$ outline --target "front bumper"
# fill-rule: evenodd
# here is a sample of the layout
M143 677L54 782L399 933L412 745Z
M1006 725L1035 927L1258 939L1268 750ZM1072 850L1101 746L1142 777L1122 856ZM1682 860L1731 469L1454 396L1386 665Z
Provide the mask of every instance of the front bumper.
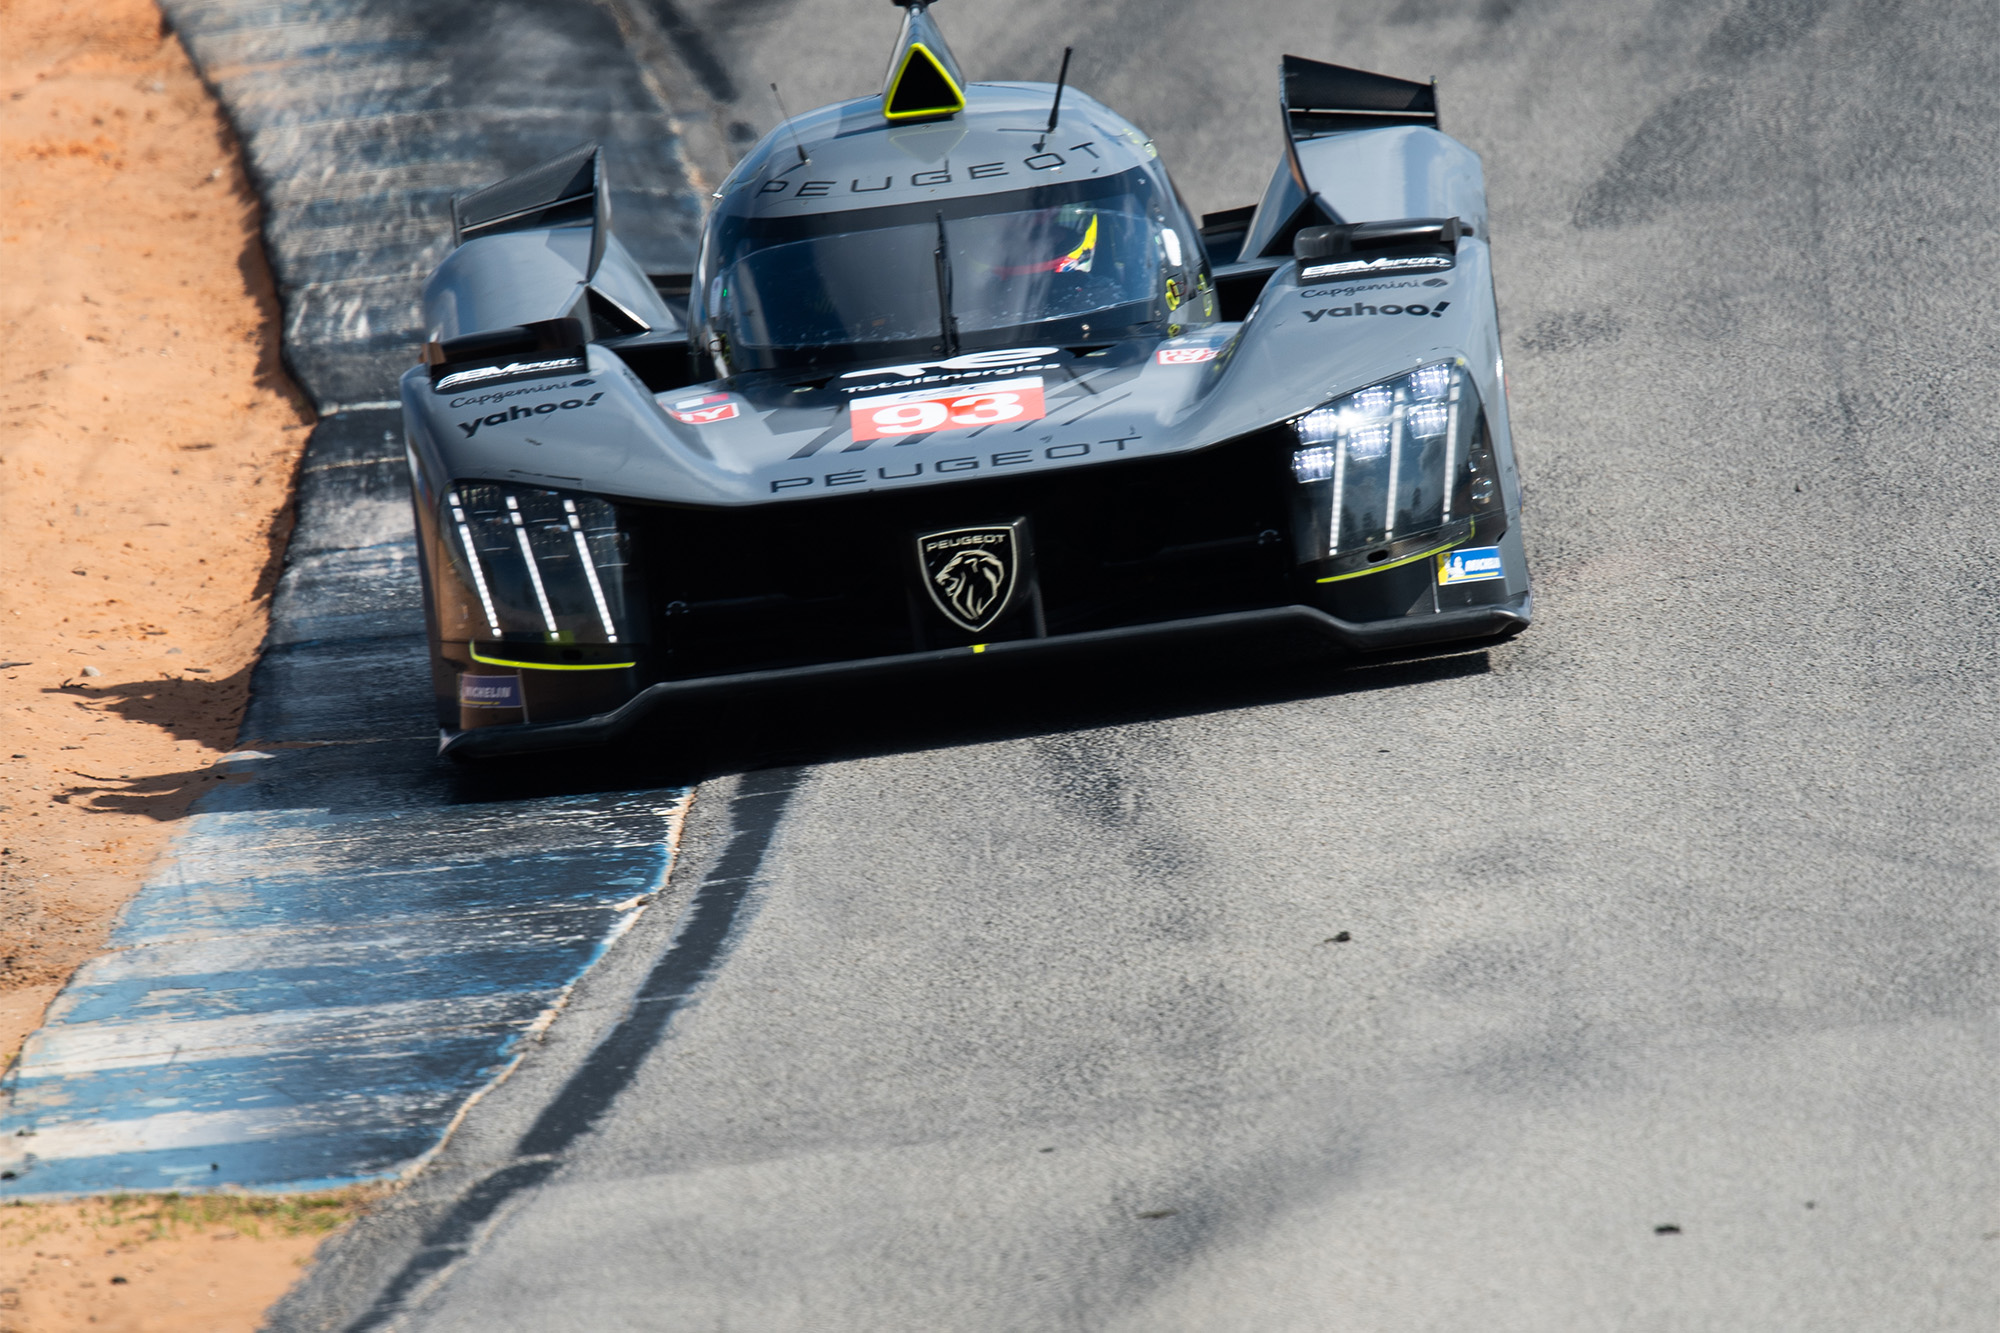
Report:
M1524 593L1506 603L1370 623L1351 622L1312 607L1291 605L1046 637L1019 639L878 657L662 682L649 686L613 712L567 721L502 725L443 734L439 753L460 760L598 746L617 740L663 708L707 702L808 685L845 683L896 677L980 659L1026 660L1133 647L1167 648L1203 639L1287 630L1347 653L1371 653L1506 638L1529 627L1532 595Z

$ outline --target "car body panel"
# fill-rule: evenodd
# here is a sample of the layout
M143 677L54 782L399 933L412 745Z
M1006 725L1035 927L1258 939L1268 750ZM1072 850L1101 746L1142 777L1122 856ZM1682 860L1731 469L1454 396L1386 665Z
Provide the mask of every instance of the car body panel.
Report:
M782 503L838 491L949 484L1002 467L1061 469L1123 457L1196 449L1294 417L1333 397L1430 360L1461 353L1470 359L1485 403L1499 403L1499 348L1489 317L1491 278L1483 241L1463 245L1456 268L1443 275L1304 285L1289 267L1274 273L1252 320L1135 346L1105 360L1054 347L1020 361L963 369L933 367L918 376L860 370L803 378L826 383L804 392L790 377L759 375L653 393L607 347L591 347L589 375L438 393L419 368L404 377L405 416L418 427L436 476L532 480L628 498L729 505ZM1022 428L942 430L924 438L855 442L847 403L856 396L919 387L962 390L1026 375L1045 380L1049 415ZM733 417L700 425L678 421L670 407L721 396L740 405ZM1186 365L1160 365L1161 348L1215 349L1214 360ZM582 407L533 412L566 401Z

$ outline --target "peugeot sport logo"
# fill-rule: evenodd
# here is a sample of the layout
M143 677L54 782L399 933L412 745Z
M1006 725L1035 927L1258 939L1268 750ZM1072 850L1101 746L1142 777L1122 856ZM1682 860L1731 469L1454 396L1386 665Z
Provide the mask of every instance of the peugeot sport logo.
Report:
M1007 611L1017 586L1020 561L1019 521L1011 524L957 529L921 535L916 539L922 577L934 603L947 618L967 632L977 633L989 627Z

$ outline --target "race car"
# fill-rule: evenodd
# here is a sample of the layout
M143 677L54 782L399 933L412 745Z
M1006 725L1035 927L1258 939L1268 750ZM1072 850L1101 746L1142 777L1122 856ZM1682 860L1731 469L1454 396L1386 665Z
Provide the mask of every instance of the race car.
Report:
M648 275L613 233L601 150L590 144L454 201L455 247L425 285L425 357L400 382L443 752L459 757L605 743L658 710L740 692L1039 655L1283 630L1357 653L1499 640L1528 626L1530 606L1479 158L1440 130L1436 86L1285 55L1275 171L1259 203L1194 220L1145 132L1067 83L1067 53L1055 83L968 83L924 0L899 0L905 14L881 92L789 118L761 140L715 190L692 275Z

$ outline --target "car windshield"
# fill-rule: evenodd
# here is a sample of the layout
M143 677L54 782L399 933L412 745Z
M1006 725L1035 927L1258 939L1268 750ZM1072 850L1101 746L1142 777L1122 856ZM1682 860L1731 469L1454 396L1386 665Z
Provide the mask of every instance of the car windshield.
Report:
M799 219L738 218L717 234L719 257L706 293L709 320L727 339L731 363L739 370L821 361L877 358L941 346L947 309L958 339L967 347L1003 345L1027 338L1117 337L1163 317L1163 264L1182 251L1142 172L1109 179L925 204L811 215ZM937 262L941 241L949 264Z

